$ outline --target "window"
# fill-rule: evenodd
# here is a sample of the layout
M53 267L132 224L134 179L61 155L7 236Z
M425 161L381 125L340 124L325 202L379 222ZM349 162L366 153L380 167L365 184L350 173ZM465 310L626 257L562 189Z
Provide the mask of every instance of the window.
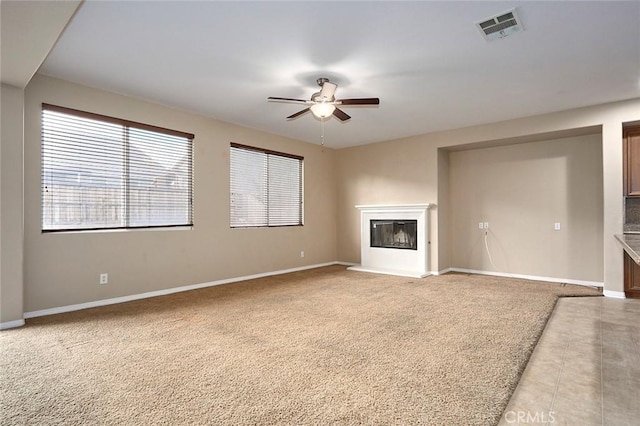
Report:
M80 230L191 226L193 209L192 175L193 135L133 122L51 105L42 104L42 166L41 170L42 216L42 232Z
M303 157L266 150L232 143L230 150L230 207L231 227L266 227L303 225L303 196L302 191Z

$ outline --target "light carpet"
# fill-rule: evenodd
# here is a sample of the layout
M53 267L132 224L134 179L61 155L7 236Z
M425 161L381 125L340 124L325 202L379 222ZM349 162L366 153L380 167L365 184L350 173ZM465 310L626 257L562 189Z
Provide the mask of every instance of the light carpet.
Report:
M416 279L346 271L344 266L332 266L127 303L27 320L26 327L0 332L0 424L14 424L150 424L315 425L338 424L411 424L484 425L497 423L559 296L599 296L599 291L590 288L475 275L453 274Z

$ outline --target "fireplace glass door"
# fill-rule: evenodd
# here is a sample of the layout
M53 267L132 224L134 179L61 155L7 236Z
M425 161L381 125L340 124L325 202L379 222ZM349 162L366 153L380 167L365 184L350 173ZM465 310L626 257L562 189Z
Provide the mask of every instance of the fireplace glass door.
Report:
M370 229L371 247L417 250L417 220L372 220L370 222Z

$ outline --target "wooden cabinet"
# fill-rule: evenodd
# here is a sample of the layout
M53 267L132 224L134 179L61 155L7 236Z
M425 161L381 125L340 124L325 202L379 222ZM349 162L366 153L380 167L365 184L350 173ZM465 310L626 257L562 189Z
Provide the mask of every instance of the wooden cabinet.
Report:
M624 256L624 284L625 296L628 298L640 298L640 267L625 251Z
M640 200L640 125L623 127L623 156L624 196L626 196L625 207L625 232L632 226L640 225L637 221L638 217L637 201ZM624 288L626 297L631 298L640 298L640 267L625 251L624 258Z
M633 126L624 128L623 136L624 142L623 148L624 152L624 161L623 165L624 181L624 192L626 196L636 196L640 197L640 126Z

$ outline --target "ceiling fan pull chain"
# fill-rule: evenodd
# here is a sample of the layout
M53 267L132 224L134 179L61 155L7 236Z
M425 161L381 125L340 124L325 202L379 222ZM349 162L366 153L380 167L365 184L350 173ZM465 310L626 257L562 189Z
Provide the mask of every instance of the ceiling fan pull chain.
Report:
M321 119L321 146L324 147L324 119Z

